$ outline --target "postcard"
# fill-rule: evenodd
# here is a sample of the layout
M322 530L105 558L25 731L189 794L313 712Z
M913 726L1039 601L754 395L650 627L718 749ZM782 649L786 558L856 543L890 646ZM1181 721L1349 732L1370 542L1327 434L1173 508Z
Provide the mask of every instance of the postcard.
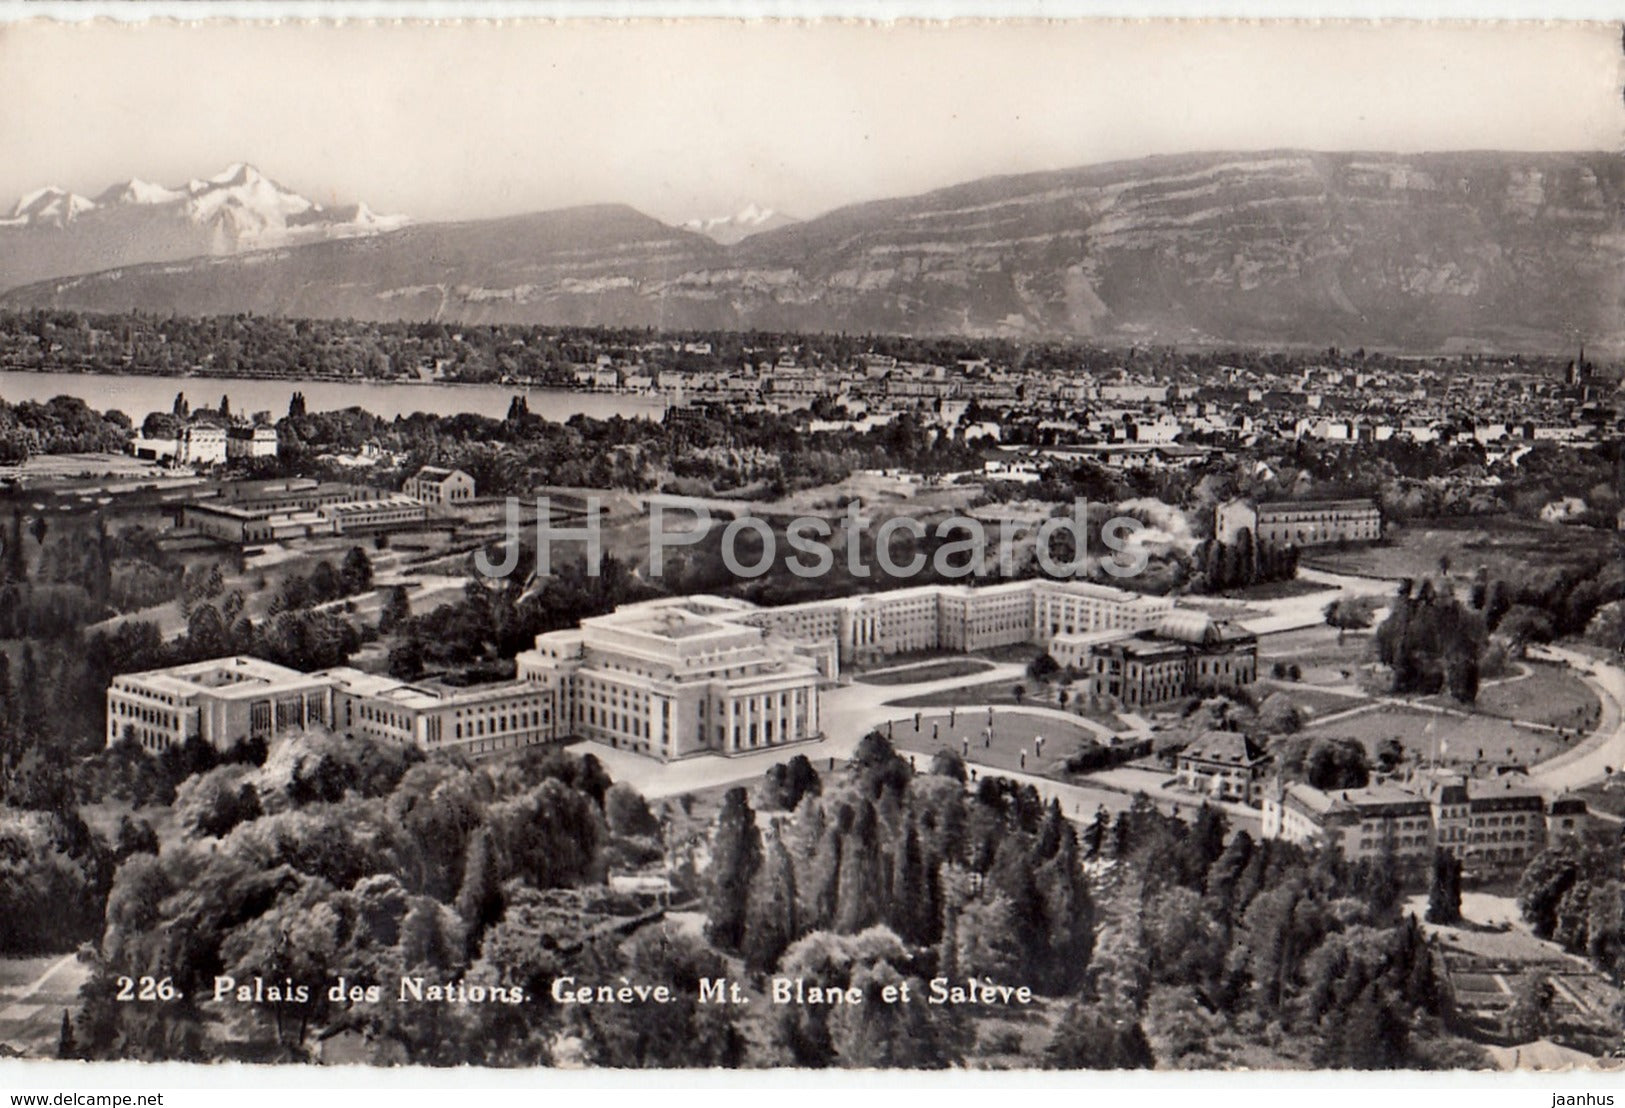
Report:
M1618 1070L1625 1012L1625 169L1620 28L1602 23L1003 20L17 20L0 25L0 1057L0 1084L65 1088L122 1063L168 1063L167 1074L513 1070L1265 1072Z

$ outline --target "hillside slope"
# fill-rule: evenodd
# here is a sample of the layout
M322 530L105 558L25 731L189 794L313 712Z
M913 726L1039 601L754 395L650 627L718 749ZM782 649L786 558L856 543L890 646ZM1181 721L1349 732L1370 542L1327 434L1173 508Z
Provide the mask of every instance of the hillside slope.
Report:
M619 207L586 208L510 219L421 226L374 236L158 266L142 266L24 286L0 299L7 305L205 313L236 312L418 319L1066 337L1108 342L1291 343L1421 349L1552 349L1582 339L1594 347L1625 346L1625 157L1613 154L1331 154L1285 152L1177 156L978 181L914 197L860 204L724 245Z

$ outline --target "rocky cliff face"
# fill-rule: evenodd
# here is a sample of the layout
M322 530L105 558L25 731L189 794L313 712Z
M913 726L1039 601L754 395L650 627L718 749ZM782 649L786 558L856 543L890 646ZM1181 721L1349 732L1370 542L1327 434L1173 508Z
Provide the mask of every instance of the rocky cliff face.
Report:
M10 292L6 305L127 309L539 322L1064 337L1116 342L1339 344L1423 350L1625 346L1625 157L1609 154L1332 154L1287 152L1179 156L974 182L916 197L856 205L725 246L618 207L579 209L516 219L418 227L364 238L42 282Z

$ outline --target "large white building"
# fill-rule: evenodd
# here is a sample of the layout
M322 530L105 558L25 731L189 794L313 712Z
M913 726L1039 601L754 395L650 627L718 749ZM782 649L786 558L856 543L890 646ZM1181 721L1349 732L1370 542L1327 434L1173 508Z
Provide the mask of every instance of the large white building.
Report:
M566 738L558 726L554 690L527 681L508 681L458 688L431 683L406 683L342 666L317 674L332 684L334 731L412 745L428 751L457 750L476 760Z
M517 657L519 680L550 690L556 701L559 726L570 734L663 760L704 753L732 755L818 738L820 734L818 647L776 637L740 618L753 610L745 603L706 597L683 597L623 606L611 614L584 620L577 629L539 635L535 647Z
M1049 647L1055 638L1104 631L1137 631L1157 626L1175 607L1172 598L1149 596L1091 583L1033 579L979 587L967 585L931 585L743 611L740 620L793 639L833 643L841 663L865 663L902 653L937 650L969 652L1017 644L1032 644Z
M221 750L249 737L271 738L284 731L332 723L332 690L326 679L249 657L226 657L166 669L115 676L106 693L108 746L128 738L154 753L196 737Z
M308 674L250 657L226 657L168 669L116 676L107 692L107 745L129 738L153 754L196 737L221 750L250 737L269 741L282 733L313 726L329 727L336 733L415 745L427 751L456 750L476 759L561 739L569 734L559 727L552 689L518 680L458 689L431 683L408 683L346 667Z
M107 693L109 745L129 736L153 752L197 736L219 748L309 725L481 758L546 743L588 739L665 761L705 753L731 756L821 737L819 685L837 675L843 659L876 658L908 650L974 650L1096 631L1120 633L1158 624L1173 608L1172 601L1081 583L1022 581L986 587L933 586L765 609L743 601L697 595L626 605L567 630L538 635L533 649L518 654L514 681L463 688L400 681L343 667L309 675L250 658L228 658L115 678ZM318 512L340 506L307 501L285 507Z
M232 460L249 460L277 457L279 450L279 439L274 427L263 425L242 424L233 426L227 431L226 456Z

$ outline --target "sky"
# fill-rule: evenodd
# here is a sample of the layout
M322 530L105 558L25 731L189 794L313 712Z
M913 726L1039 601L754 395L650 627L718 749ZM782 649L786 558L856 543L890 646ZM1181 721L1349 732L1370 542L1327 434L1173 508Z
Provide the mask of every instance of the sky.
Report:
M751 202L804 217L863 200L911 194L980 177L1187 151L1304 147L1323 150L1618 149L1625 147L1620 30L1617 25L1024 22L893 25L713 22L273 24L14 24L0 28L0 211L23 193L50 183L91 195L132 176L173 185L241 161L324 203L364 202L420 221L481 217L618 201L667 220L723 214Z

